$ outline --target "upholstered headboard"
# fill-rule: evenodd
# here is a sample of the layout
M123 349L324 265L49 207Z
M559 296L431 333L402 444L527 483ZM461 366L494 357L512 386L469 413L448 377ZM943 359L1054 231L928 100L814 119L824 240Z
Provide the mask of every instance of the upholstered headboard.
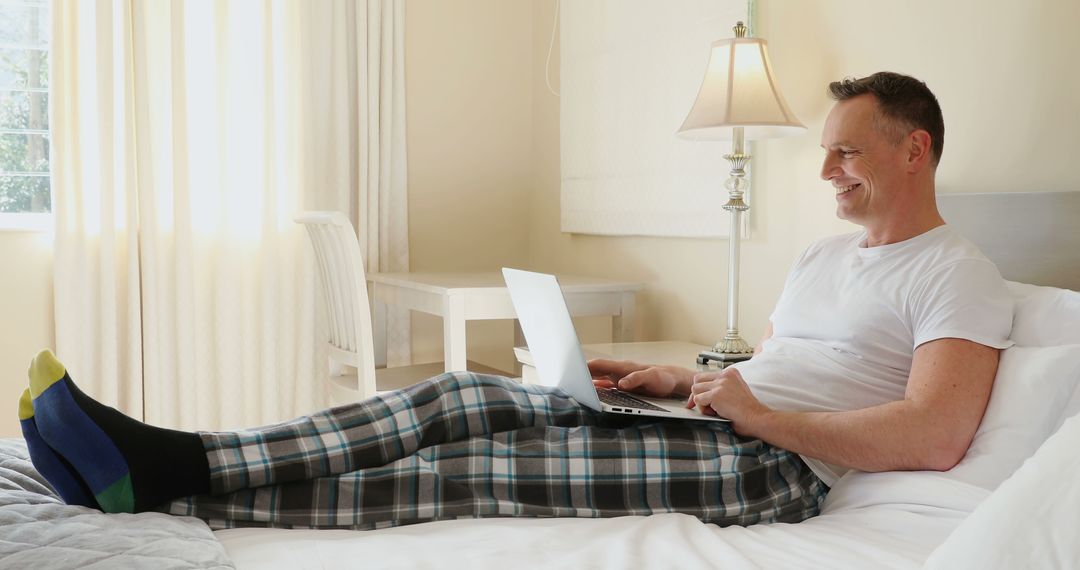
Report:
M1016 193L939 194L937 198L939 209L946 222L977 245L998 267L1004 278L1014 281L1080 290L1080 192L1023 192Z

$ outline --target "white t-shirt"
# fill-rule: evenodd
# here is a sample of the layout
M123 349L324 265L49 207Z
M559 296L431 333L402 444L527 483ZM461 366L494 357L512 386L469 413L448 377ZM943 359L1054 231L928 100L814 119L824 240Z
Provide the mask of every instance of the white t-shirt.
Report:
M867 248L865 232L830 237L812 244L794 264L772 316L773 336L762 345L762 353L736 366L757 398L770 407L791 411L844 411L865 408L903 399L916 346L941 338L961 338L996 348L1008 348L1013 315L1013 301L996 267L973 244L943 225L903 242ZM830 487L847 469L804 457L810 467Z

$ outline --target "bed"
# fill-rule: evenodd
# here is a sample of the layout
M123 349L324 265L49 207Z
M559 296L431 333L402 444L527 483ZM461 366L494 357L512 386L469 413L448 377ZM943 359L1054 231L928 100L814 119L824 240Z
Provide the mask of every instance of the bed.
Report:
M1080 484L1073 483L1080 458L1080 316L1080 232L1074 225L1080 218L1080 193L1045 193L942 195L939 201L944 216L997 262L1018 303L1012 336L1016 346L1005 351L986 416L964 461L950 472L848 473L830 491L822 516L800 523L718 528L678 514L608 519L495 519L447 521L367 532L264 529L231 529L212 533L197 520L159 515L103 515L63 505L19 463L19 442L5 442L0 452L0 567L26 567L36 549L25 547L38 511L53 517L101 517L86 523L93 533L124 526L124 533L153 528L152 538L126 540L126 551L83 556L81 548L101 548L71 532L40 527L36 534L59 537L57 542L38 541L67 549L70 558L54 567L83 567L91 559L102 567L125 566L256 568L492 568L516 567L599 568L955 568L1080 567L1080 549L1072 546L1080 516Z

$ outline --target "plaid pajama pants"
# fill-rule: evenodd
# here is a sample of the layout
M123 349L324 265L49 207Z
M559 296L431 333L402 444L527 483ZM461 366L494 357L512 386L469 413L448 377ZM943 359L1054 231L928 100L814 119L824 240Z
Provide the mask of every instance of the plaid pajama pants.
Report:
M503 516L569 517L609 517L678 511L718 525L800 521L816 515L828 489L796 454L736 435L726 423L643 419L594 413L557 389L519 384L506 378L462 372L445 374L406 389L264 428L230 433L201 433L211 469L211 495L182 498L160 507L166 513L199 517L216 529L242 526L369 529L446 519Z

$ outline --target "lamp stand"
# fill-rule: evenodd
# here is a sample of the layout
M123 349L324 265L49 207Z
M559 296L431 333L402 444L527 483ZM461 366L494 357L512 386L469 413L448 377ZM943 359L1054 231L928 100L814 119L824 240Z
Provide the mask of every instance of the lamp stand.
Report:
M696 360L700 364L706 364L710 361L716 361L723 367L729 364L749 359L753 354L753 349L740 335L738 328L739 263L742 213L749 210L749 206L744 200L745 191L749 185L744 168L752 156L745 154L744 127L733 127L732 152L724 156L731 164L730 176L724 186L729 192L729 201L722 207L730 213L728 272L727 319L727 330L724 338L716 342L711 350L701 352Z

